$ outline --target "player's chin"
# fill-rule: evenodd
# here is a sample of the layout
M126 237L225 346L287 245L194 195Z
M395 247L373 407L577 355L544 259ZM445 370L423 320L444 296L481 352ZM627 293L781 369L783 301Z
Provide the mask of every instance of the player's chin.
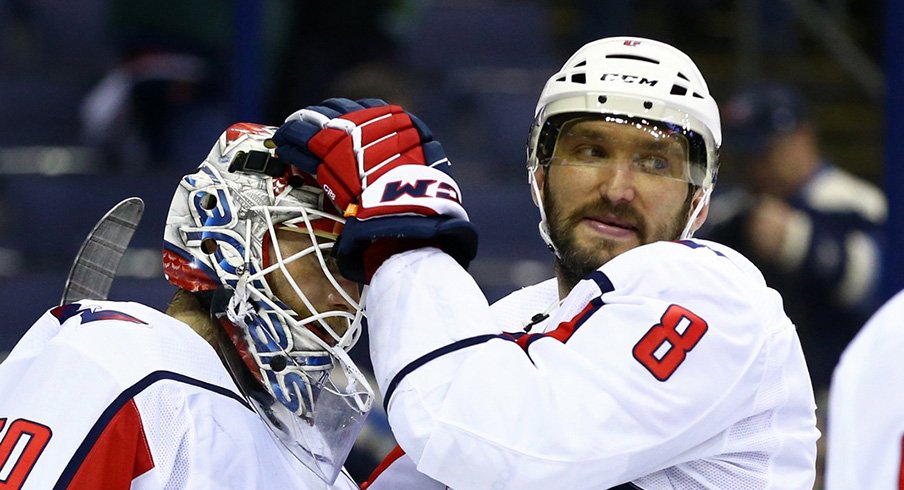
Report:
M598 268L616 256L629 248L618 244L608 240L576 240L566 252L567 261L580 265L579 269L585 272L589 272Z
M617 233L612 233L602 232L596 227L589 226L575 230L575 242L588 253L595 251L610 258L614 255L619 254L643 244L643 238L637 230L628 230Z

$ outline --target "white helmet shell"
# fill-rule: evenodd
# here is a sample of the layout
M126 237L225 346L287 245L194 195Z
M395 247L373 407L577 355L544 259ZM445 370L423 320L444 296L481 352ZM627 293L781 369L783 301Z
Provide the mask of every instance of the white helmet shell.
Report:
M538 164L536 152L538 139L545 123L551 116L572 112L603 114L618 114L678 125L702 135L708 142L708 185L712 185L715 178L719 147L722 143L722 130L719 120L719 110L699 69L687 55L675 48L659 41L633 37L614 37L595 41L585 45L569 58L559 72L549 78L540 95L528 144L528 163L534 170Z
M686 54L671 46L655 40L633 37L615 37L601 39L585 45L569 58L560 71L549 78L539 98L527 145L527 162L531 183L535 170L544 163L543 139L549 131L548 121L554 116L573 113L577 116L591 114L609 114L637 118L656 123L664 123L700 137L705 144L705 173L697 184L702 188L707 200L715 183L718 167L718 152L722 139L719 110L698 68ZM544 215L541 230L545 225Z

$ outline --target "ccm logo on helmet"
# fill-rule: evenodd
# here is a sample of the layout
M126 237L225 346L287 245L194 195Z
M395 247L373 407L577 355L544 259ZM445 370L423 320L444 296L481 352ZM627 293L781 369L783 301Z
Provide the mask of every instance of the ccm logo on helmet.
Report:
M400 181L389 182L385 185L383 194L381 198L381 202L389 202L394 201L406 195L416 198L421 198L428 197L446 199L460 203L458 193L451 184L430 179L422 179L411 183Z
M651 86L655 86L658 82L658 80L652 80L642 77L634 75L610 73L602 74L601 80L605 82L622 81L620 82L635 84L642 84Z

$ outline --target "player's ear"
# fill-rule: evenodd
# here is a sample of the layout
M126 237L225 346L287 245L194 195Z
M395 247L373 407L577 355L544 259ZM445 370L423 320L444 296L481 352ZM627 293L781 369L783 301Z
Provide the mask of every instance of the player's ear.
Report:
M535 206L539 207L541 205L539 201L539 196L542 196L545 183L546 175L546 167L538 166L533 172L533 179L535 180L537 188L537 192L531 192L531 196Z
M701 189L697 189L689 211L692 212L699 204L701 200L705 199L703 206L694 220L692 228L692 232L696 232L704 223L707 217L710 206L710 195L706 193Z

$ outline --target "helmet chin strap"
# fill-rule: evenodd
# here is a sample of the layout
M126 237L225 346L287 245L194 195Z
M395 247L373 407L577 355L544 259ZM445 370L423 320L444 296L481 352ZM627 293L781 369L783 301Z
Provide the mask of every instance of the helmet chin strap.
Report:
M693 225L702 210L709 201L713 187L711 186L704 189L703 195L691 214L685 227L680 237L681 240L692 238L694 232Z
M561 259L561 256L557 248L553 243L549 231L548 222L544 207L544 203L533 171L529 171L529 183L531 187L531 191L537 203L539 210L541 219L538 225L539 232L541 237L549 249L554 253L557 258Z

